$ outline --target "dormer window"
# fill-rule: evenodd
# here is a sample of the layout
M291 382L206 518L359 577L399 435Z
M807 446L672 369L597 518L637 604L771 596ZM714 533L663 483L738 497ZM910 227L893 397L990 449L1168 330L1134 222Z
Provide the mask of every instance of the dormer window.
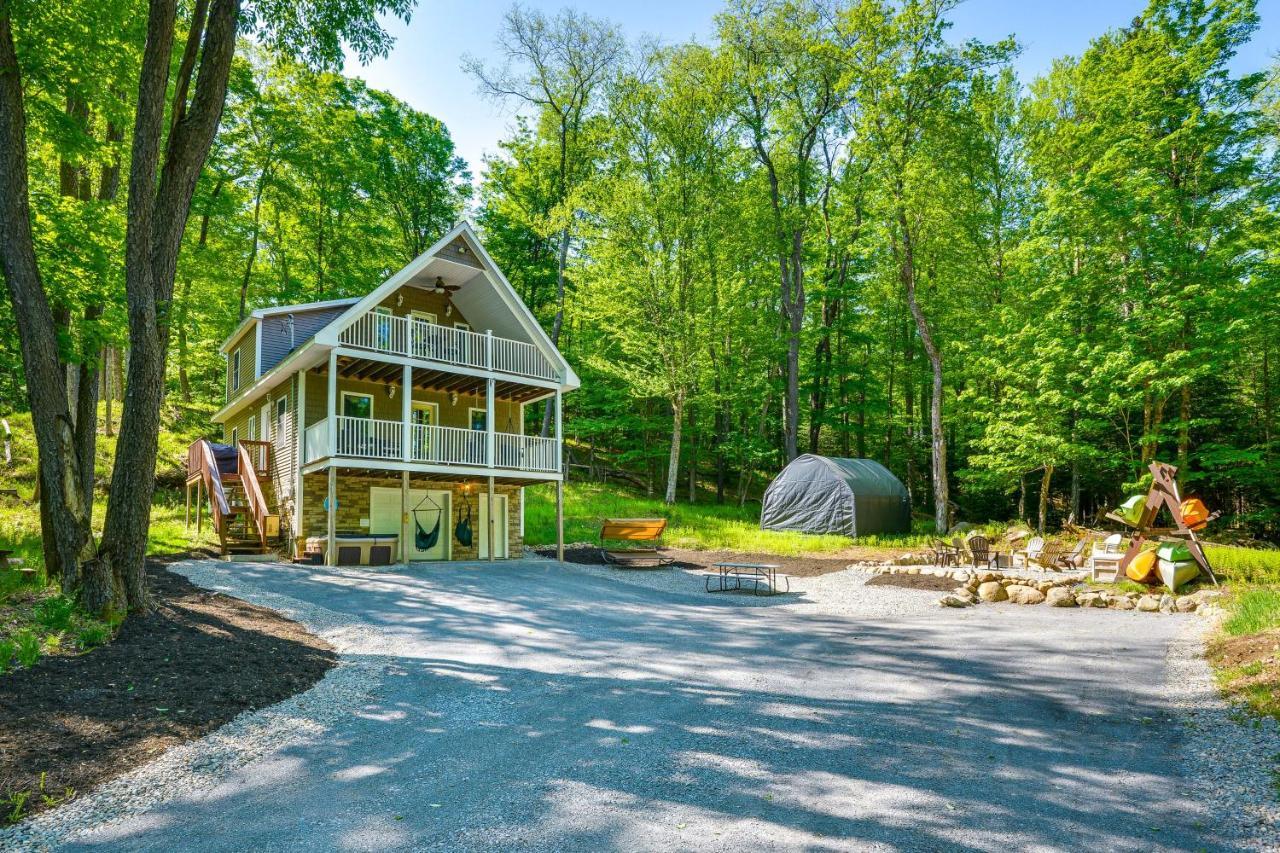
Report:
M231 372L231 378L230 382L232 391L238 390L240 382L240 376L241 354L239 347L232 353Z

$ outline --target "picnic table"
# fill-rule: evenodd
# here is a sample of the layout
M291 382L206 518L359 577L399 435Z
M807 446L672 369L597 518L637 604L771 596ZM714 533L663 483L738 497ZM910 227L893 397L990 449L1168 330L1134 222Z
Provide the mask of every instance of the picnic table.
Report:
M716 575L708 574L705 581L706 591L717 592L741 590L744 582L752 584L754 594L759 595L762 586L766 587L769 594L778 594L777 586L778 570L782 567L777 564L760 564L725 562L715 563ZM784 592L789 592L789 577L782 574L782 579L787 583ZM712 586L713 579L718 584L713 590Z

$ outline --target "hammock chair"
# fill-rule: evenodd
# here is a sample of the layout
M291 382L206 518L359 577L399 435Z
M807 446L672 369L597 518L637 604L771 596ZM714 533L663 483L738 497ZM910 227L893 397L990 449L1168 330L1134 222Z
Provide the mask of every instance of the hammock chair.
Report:
M418 551L428 551L435 547L439 539L443 509L431 499L427 494L412 511L415 527L415 546ZM438 514L434 526L429 532L425 529L419 519L419 513L434 511ZM422 505L429 502L433 506L422 510Z

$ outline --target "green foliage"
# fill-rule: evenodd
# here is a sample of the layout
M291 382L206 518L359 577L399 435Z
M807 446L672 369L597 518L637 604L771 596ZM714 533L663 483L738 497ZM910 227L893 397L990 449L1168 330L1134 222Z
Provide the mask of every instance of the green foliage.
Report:
M75 614L75 603L70 599L61 595L55 595L44 599L38 603L34 609L33 616L36 623L42 627L51 631L60 631L69 628Z
M15 641L7 639L0 639L0 674L7 673L12 666L17 653L17 645Z
M111 637L112 632L110 626L104 623L95 621L88 621L80 627L76 634L76 647L82 650L87 650L105 644Z
M1245 584L1280 585L1280 549L1272 548L1251 548L1208 545L1205 549L1210 564L1219 576L1233 583Z
M33 666L41 655L42 645L40 638L33 630L23 630L14 635L15 655L20 665L27 667Z
M1223 632L1229 636L1240 636L1252 634L1280 627L1280 589L1263 587L1239 589L1231 597L1227 604L1229 615L1222 625Z

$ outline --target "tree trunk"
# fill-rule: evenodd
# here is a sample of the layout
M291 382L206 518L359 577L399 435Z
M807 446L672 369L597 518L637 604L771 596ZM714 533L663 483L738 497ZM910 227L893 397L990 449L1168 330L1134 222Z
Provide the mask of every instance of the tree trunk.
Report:
M678 392L672 402L672 434L668 460L667 481L664 499L665 504L671 505L675 503L679 469L680 449L682 434L684 407L684 392Z
M59 357L53 314L43 288L34 247L28 189L25 107L20 69L13 40L10 19L5 5L0 13L0 260L19 332L20 347L38 453L38 481L42 513L46 513L53 536L45 540L45 548L55 553L64 592L72 592L80 577L82 561L92 552L88 515L81 498L82 477L66 394L65 377Z
M1042 536L1046 529L1051 482L1054 466L1050 464L1046 464L1043 470L1041 485L1038 503L1038 515L1037 530Z
M943 430L943 372L941 354L933 339L931 330L919 305L916 294L912 239L905 213L899 213L899 224L903 232L903 258L902 275L909 307L932 370L932 388L930 414L931 437L932 441L933 487L935 506L935 524L938 532L945 533L948 528L948 482L946 460L946 445Z
M171 129L166 138L162 135L176 15L176 0L151 0L140 76L129 177L128 224L125 255L130 345L128 376L103 539L93 571L95 591L102 596L109 582L123 589L130 612L142 612L149 606L146 593L144 563L157 451L160 406L163 400L171 302L178 256L195 186L206 159L222 112L238 24L239 0L211 0L194 92L188 109L184 96L188 81L181 72L192 67L184 61L180 66ZM108 605L111 600L104 597L85 601L94 612ZM201 34L194 26L186 47L190 55Z

